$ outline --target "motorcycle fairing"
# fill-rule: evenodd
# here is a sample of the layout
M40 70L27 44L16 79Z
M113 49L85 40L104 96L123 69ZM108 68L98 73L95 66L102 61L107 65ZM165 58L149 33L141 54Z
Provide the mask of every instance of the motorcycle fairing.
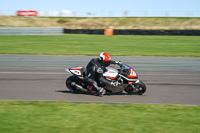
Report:
M106 68L105 67L106 71L104 70L103 76L110 79L116 79L116 78L118 74L118 71L114 68L116 67L110 66Z
M138 78L138 75L135 70L131 67L125 64L124 65L124 66L127 71L128 72L126 76L129 78L133 79L134 78Z
M115 93L122 92L124 89L125 88L130 84L121 84L117 86L104 86L105 89L111 91L109 92Z
M81 69L84 67L72 67L74 68L65 69L65 71L69 72L75 75L79 76L83 75L81 73Z
M138 76L136 72L133 68L130 67L129 72L127 75L128 78L138 78Z

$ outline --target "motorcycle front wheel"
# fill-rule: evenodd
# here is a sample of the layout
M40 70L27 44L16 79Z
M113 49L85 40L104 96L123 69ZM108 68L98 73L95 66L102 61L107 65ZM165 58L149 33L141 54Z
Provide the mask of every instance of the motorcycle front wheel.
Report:
M131 85L130 85L126 88L125 89L126 92L131 95L141 95L146 92L146 85L141 81L138 82L138 83Z

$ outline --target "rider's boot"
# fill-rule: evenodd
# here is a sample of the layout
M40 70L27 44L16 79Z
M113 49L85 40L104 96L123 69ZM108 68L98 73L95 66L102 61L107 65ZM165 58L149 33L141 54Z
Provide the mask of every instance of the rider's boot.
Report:
M87 79L90 84L92 84L92 85L97 91L98 92L97 95L102 97L106 92L107 91L103 88L98 86L96 82L96 81L93 80L89 78ZM91 90L91 92L92 92L92 91Z
M103 96L106 92L104 88L100 87L98 87L98 92L99 90L98 95L98 96L103 97Z

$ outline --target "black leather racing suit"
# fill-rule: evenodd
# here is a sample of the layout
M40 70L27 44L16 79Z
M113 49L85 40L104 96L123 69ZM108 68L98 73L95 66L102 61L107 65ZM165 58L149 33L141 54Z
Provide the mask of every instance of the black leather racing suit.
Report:
M89 84L92 85L99 91L101 85L111 85L111 81L110 81L106 79L105 78L103 75L103 71L102 67L103 67L99 61L99 59L97 58L93 58L88 64L86 67L86 74L85 74ZM112 59L110 63L113 64L118 64L117 61L112 61Z

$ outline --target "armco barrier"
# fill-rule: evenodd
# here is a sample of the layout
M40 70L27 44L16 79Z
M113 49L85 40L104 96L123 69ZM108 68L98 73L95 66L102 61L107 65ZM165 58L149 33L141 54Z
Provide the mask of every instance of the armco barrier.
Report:
M74 34L95 34L104 35L104 29L68 29L58 28L40 27L0 27L0 35L62 35L63 33ZM116 29L112 31L114 35L177 35L194 36L200 36L200 30L120 30Z
M104 33L104 29L64 29L64 33L71 34L96 34L103 35Z
M114 34L117 35L182 35L195 36L199 36L200 34L200 30L114 30Z
M194 36L200 36L200 30L120 30L116 29L115 31L114 29L114 35L177 35ZM64 33L71 34L98 34L103 35L104 33L104 29L64 29Z
M57 28L41 27L0 27L0 35L62 35L64 33L64 29L62 28Z

